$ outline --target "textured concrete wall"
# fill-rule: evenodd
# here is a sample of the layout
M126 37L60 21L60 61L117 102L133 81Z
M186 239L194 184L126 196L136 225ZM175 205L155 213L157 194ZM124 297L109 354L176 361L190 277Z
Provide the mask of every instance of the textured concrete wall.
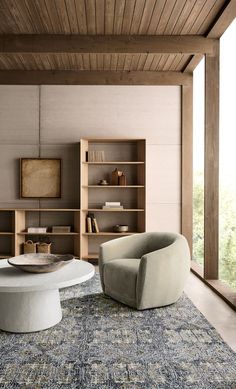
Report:
M0 207L38 207L38 201L19 200L19 157L38 157L40 152L41 157L59 157L63 159L63 195L61 200L41 200L41 206L70 207L78 207L79 185L79 147L78 142L81 137L141 137L147 139L147 230L169 230L180 231L181 157L181 112L180 108L181 100L180 87L166 86L61 86L0 86Z

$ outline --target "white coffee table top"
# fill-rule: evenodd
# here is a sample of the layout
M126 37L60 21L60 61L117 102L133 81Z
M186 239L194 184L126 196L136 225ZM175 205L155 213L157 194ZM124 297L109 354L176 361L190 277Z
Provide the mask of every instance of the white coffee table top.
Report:
M91 264L82 260L78 260L74 259L73 261L55 272L39 274L27 273L15 268L8 264L7 260L0 260L0 292L21 292L40 291L58 289L75 285L83 282L93 277L95 270L94 266Z

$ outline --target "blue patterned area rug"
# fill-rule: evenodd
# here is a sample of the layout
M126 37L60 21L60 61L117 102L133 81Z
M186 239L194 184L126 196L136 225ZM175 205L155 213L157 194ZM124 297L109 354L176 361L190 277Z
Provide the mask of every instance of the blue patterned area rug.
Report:
M185 295L174 305L168 307L143 311L135 311L102 295L98 274L92 280L79 286L67 289L61 292L64 319L57 326L41 332L28 334L11 334L0 331L0 388L9 389L48 389L73 388L88 389L96 388L103 389L115 388L126 389L182 389L186 388L207 389L236 389L236 355L223 341L213 328Z

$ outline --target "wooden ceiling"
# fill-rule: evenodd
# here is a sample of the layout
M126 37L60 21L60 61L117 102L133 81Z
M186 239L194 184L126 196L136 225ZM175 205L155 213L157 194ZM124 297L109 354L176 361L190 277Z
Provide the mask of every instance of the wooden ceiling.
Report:
M191 72L203 54L209 49L204 46L201 40L191 47L191 40L193 36L203 37L210 42L210 38L218 38L235 16L236 11L235 0L83 0L0 0L0 83L5 71L69 71L78 72L82 71L111 72ZM159 45L158 39L171 37L167 44ZM102 47L98 45L107 37L109 41ZM140 44L138 37L146 37L146 41ZM80 40L75 44L75 39L90 38L85 42ZM38 39L44 37L43 41ZM61 44L62 36L64 40Z

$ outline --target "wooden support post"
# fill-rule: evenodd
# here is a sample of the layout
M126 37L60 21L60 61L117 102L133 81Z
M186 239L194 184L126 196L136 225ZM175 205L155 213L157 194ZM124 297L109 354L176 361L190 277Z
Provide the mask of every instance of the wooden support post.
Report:
M182 88L182 207L181 226L182 234L187 238L190 248L192 254L192 244L193 222L193 208L192 204L193 194L193 85L191 81L191 84L187 86L183 85Z
M219 42L216 42L214 56L206 55L205 66L205 150L204 203L204 211L205 215L204 220L204 278L209 279L218 279L219 235L218 231L219 213L218 207L219 205Z

